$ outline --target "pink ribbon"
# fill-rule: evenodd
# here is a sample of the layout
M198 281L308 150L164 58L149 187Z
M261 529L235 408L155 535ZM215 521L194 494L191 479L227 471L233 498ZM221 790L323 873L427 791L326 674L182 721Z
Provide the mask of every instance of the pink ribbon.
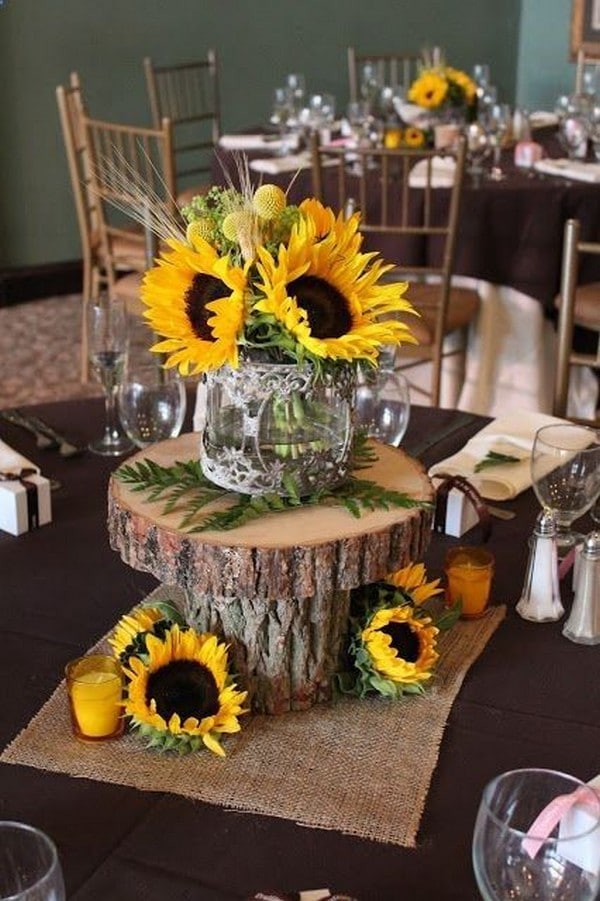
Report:
M592 808L595 813L600 813L600 795L592 787L582 786L571 793L558 796L549 803L535 819L522 843L522 847L533 860L543 844L547 840L554 829L567 812L577 803Z

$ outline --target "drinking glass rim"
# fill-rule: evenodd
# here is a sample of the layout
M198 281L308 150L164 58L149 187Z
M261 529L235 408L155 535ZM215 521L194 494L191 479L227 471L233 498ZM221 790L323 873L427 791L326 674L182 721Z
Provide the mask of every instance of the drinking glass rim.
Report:
M538 767L524 767L507 771L499 774L489 781L485 786L482 793L481 802L490 818L495 824L521 838L526 838L543 842L553 841L562 843L570 841L577 841L595 832L600 827L600 795L593 787L576 777L562 771ZM597 809L595 813L595 823L590 828L576 834L559 838L555 837L537 835L524 832L509 825L492 811L489 803L488 796L492 788L496 786L501 780L517 775L526 773L533 774L541 774L557 776L579 784L572 790L579 788L587 789L597 802ZM567 791L560 794L569 794Z
M536 430L534 437L534 445L538 438L546 447L553 447L559 450L563 450L572 451L578 453L583 453L597 450L600 445L600 430L592 426L582 424L565 422L566 423L549 423ZM596 444L579 448L567 447L557 443L553 444L549 443L545 438L544 433L551 429L577 429L587 433L594 438Z
M26 887L27 891L43 883L59 865L59 861L57 849L53 840L42 830L37 827L19 821L7 820L0 820L0 833L5 829L9 828L18 833L33 835L40 839L50 853L50 858L48 866L43 875L34 883ZM11 899L17 899L21 893L18 894L8 895L2 898L2 901L11 901Z

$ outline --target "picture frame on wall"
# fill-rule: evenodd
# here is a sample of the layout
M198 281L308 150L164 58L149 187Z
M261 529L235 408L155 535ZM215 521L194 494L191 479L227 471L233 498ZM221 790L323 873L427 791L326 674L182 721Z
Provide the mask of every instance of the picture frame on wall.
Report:
M572 6L570 52L571 60L576 60L580 54L588 58L600 60L600 0L573 0Z

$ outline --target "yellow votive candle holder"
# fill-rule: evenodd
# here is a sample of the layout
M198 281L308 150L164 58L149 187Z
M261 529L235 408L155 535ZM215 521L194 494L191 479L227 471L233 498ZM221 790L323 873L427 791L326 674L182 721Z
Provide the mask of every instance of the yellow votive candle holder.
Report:
M122 701L123 687L123 675L119 662L113 657L101 655L89 655L70 662L65 669L67 688L73 733L81 741L101 741L116 738L122 734L124 726Z
M446 593L446 602L448 606L454 606L459 600L461 604L461 618L467 619L480 617L484 614L488 605L494 569L494 557L488 550L478 547L461 546L449 549L445 561L445 571L447 580Z

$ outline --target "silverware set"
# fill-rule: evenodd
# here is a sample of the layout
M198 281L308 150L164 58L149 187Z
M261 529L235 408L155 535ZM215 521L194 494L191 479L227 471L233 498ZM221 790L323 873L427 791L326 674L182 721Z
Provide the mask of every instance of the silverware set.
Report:
M13 408L0 411L0 417L14 425L21 427L32 434L35 438L37 448L44 450L57 450L62 457L69 458L80 455L85 448L72 442L40 418L30 414L25 414L17 408Z

